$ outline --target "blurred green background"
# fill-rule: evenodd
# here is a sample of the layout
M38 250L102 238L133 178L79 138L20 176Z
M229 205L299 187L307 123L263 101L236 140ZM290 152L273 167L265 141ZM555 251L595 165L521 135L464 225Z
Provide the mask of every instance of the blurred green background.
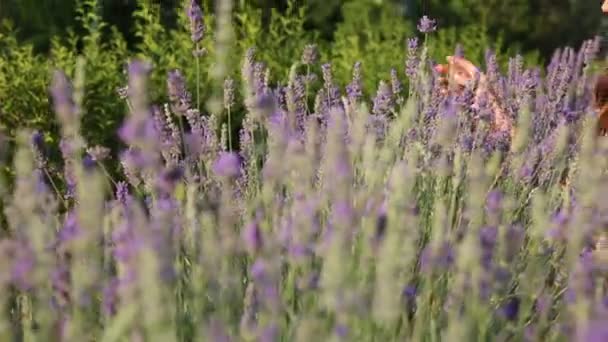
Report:
M602 15L599 10L600 0L398 0L375 0L379 5L394 6L400 10L392 12L403 21L414 20L424 14L437 18L441 27L458 27L484 21L490 33L497 36L502 33L505 45L520 48L525 52L537 49L546 60L555 48L567 45L578 45L582 40L600 32ZM10 19L19 31L19 39L32 43L38 51L49 51L51 36L64 33L69 26L78 29L74 14L76 0L0 0L0 19ZM344 5L349 3L367 1L363 0L300 0L295 2L300 6L308 6L306 26L321 33L320 38L331 41L337 25L342 20ZM129 47L137 43L133 30L132 14L137 5L137 0L100 0L103 19L108 23L116 26L125 37ZM266 25L272 8L282 11L287 10L287 0L235 0L237 7L246 4L260 8ZM163 23L168 27L176 25L176 17L172 9L180 2L177 0L148 1L159 5L164 9L161 13ZM211 5L211 0L205 0L206 4Z

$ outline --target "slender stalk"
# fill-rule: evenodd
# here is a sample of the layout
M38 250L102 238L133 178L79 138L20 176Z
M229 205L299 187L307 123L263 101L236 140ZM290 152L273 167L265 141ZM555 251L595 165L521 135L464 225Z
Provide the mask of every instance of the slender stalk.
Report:
M197 109L200 110L200 57L198 53L197 52L196 56L197 78ZM198 52L199 50L199 45L197 42L196 47L196 51Z
M228 132L228 143L229 151L232 152L232 135L231 116L231 109L229 108L227 108Z

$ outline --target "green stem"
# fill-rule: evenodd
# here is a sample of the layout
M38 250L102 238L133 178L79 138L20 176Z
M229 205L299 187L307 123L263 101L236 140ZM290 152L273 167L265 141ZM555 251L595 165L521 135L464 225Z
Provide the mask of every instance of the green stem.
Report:
M231 111L230 107L227 109L228 113L228 139L229 151L232 152L232 135L231 116Z
M196 55L197 75L197 109L201 110L200 109L200 58L198 54L199 46L198 42L196 45L197 55Z

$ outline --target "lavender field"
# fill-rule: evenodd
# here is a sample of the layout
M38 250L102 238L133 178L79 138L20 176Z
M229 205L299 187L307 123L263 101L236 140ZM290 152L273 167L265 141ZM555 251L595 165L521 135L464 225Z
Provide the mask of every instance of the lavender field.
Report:
M608 254L602 254L608 222L608 143L597 137L593 90L600 40L591 38L579 47L558 49L547 68L524 66L523 56L511 55L503 72L490 48L476 78L459 89L445 80L427 50L435 34L435 23L428 16L421 19L416 35L397 47L401 68L388 69L371 97L364 92L366 65L353 58L349 84L337 82L332 61L324 58L313 40L304 45L290 68L274 76L254 45L239 57L240 71L230 70L231 2L221 2L210 24L194 0L187 7L191 72L173 68L163 75L164 88L154 88L151 75L158 66L154 56L133 56L116 64L127 63L121 87L113 89L115 105L127 108L117 131L99 132L123 143L119 152L85 140L87 79L98 77L86 67L95 61L85 54L74 64L54 68L48 88L59 134L59 149L48 146L43 133L25 127L12 136L0 136L0 147L12 147L6 165L14 175L0 180L0 196L4 208L0 246L0 341L501 341L608 341ZM501 107L510 131L496 130L496 105ZM51 166L51 155L61 154L61 169ZM155 103L151 93L164 93L168 101ZM478 91L480 76L493 97ZM113 173L109 162L118 160L120 173ZM209 85L200 81L203 73L213 79ZM234 114L244 107L243 120ZM464 55L455 45L453 56Z

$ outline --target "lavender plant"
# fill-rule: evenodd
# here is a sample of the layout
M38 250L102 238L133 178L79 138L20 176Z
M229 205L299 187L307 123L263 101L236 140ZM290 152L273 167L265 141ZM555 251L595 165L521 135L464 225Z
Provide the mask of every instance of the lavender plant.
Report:
M125 146L117 156L102 147L90 147L82 133L88 73L84 59L79 59L73 78L58 70L52 82L52 99L64 145L66 190L55 186L47 171L40 137L26 130L19 134L13 163L15 186L0 189L8 225L0 240L0 336L13 340L291 341L444 340L588 341L605 340L608 315L605 298L606 258L593 244L604 235L607 143L595 136L589 67L596 51L593 40L585 43L578 52L570 47L557 52L544 77L539 69L526 69L520 56L512 58L507 75L499 71L490 52L484 74L498 101L516 124L515 135L506 139L491 128L492 106L478 98L473 106L474 88L446 92L418 40L411 40L401 53L409 83L408 95L402 91L400 73L389 66L373 98L361 91L366 67L353 59L352 82L345 88L336 80L330 61L321 65L321 81L314 109L306 104L310 72L293 66L285 83L270 83L269 70L252 48L244 57L241 70L242 92L219 71L216 86L224 89L223 108L229 113L240 99L247 112L241 127L239 151L232 150L231 124L218 135L219 113L193 107L185 75L178 71L164 74L168 103L155 102L150 94L155 65L139 57L128 61L126 87L115 100L129 103L117 135ZM122 162L121 180L106 182L103 165L112 155ZM193 39L201 37L200 13L193 10ZM317 57L309 45L300 61L313 66ZM225 56L226 50L205 46L210 55ZM432 36L434 26L427 20L421 30ZM230 44L228 32L217 44ZM182 130L173 120L184 118Z

